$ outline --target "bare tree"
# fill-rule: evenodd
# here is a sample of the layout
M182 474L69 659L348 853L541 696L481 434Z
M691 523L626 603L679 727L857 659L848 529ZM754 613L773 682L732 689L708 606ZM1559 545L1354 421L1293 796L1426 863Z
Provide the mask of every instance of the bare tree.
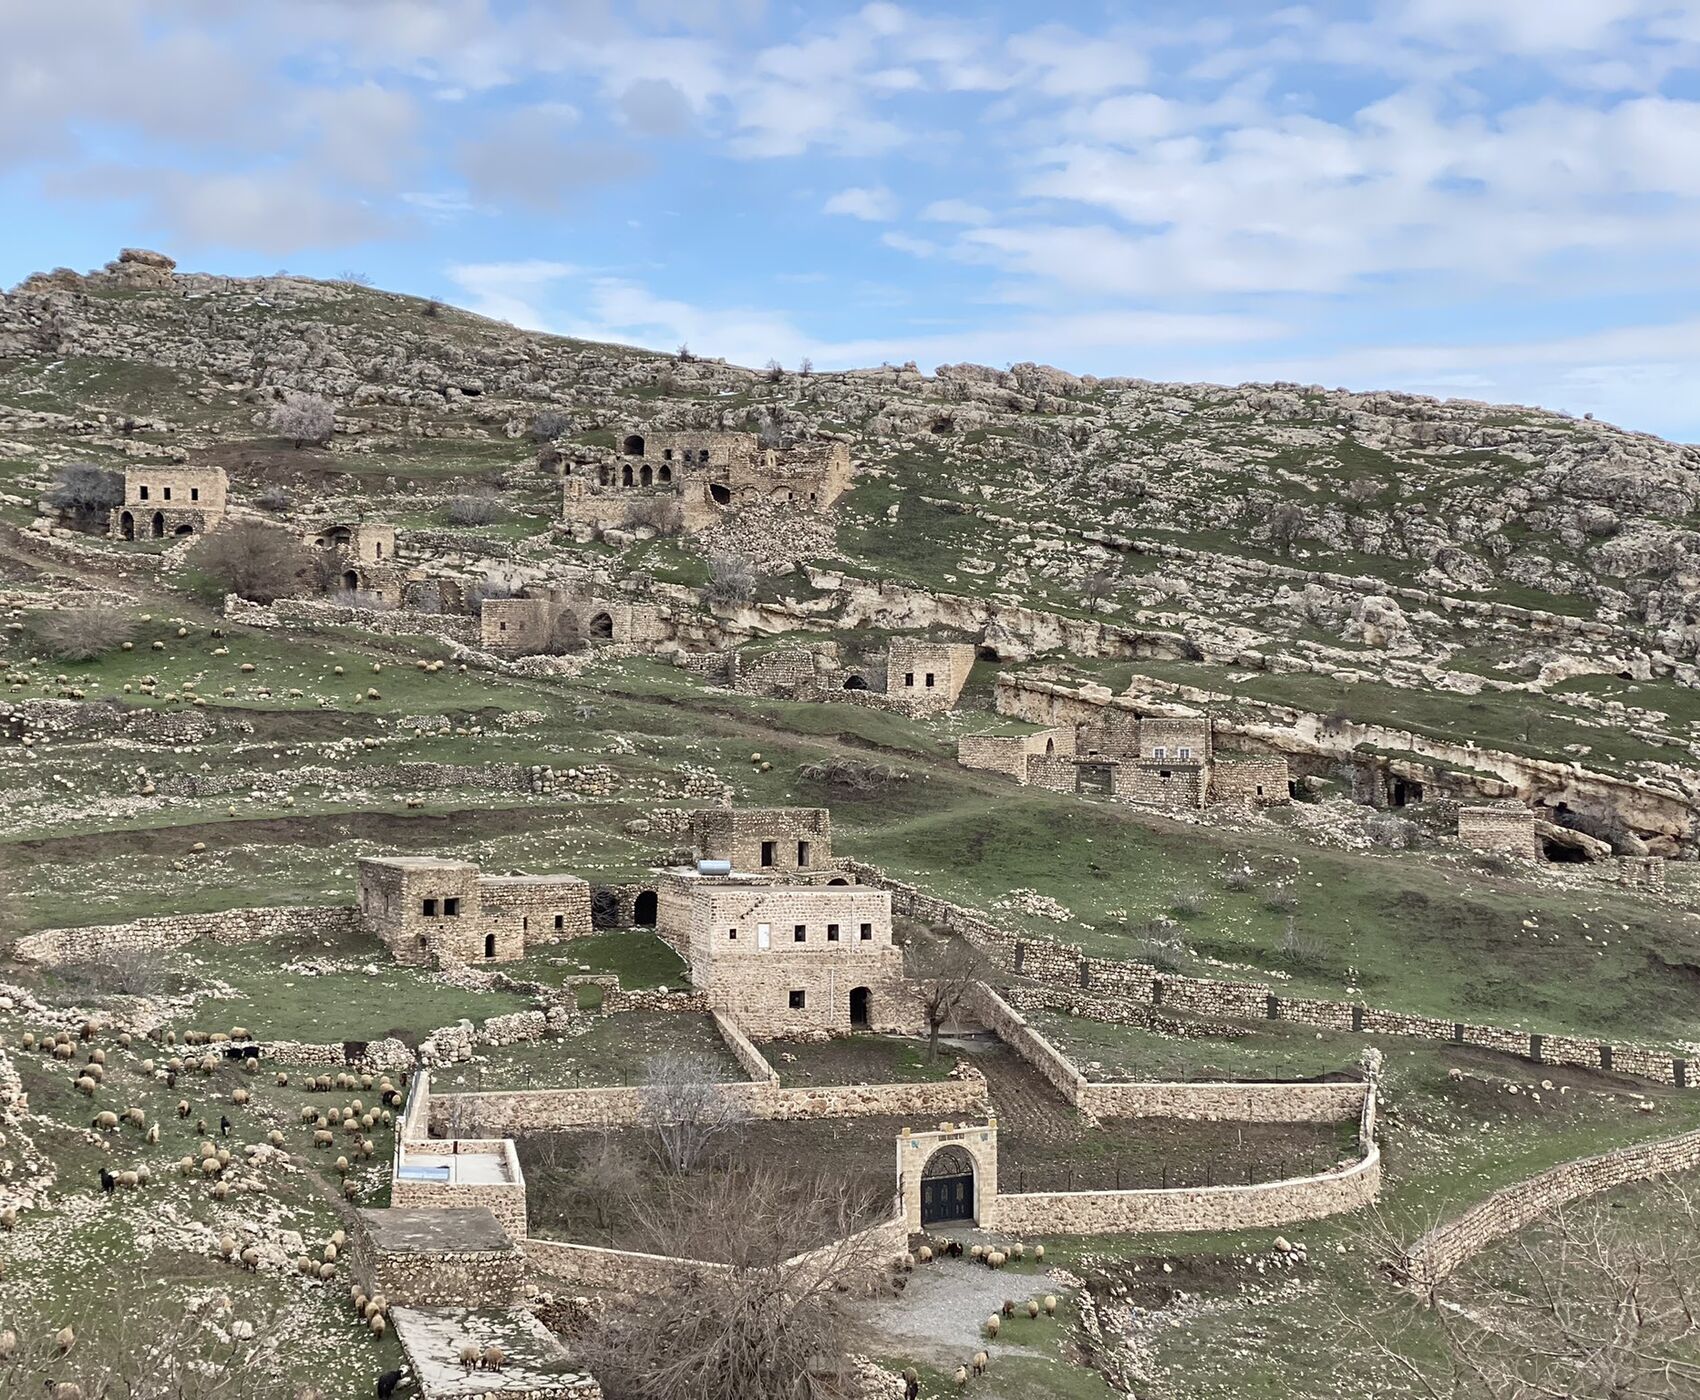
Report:
M783 366L777 358L770 358L765 367L765 375L770 383L780 383L784 374Z
M1087 574L1083 579L1080 586L1081 594L1090 611L1096 613L1118 590L1120 583L1119 575L1109 569L1097 569Z
M811 357L804 356L800 363L798 372L800 377L806 379L812 375L814 369Z
M275 409L271 418L271 426L280 436L291 441L297 450L307 444L320 445L328 442L334 430L335 408L329 401L317 395L300 395L287 400Z
M481 616L486 601L509 599L517 596L516 589L510 584L499 579L487 578L468 585L462 590L462 599L471 615Z
M646 1062L644 1082L640 1088L641 1122L655 1133L657 1157L670 1172L689 1172L698 1164L711 1142L746 1121L746 1110L728 1085L714 1078L712 1063L704 1057L680 1051L664 1051Z
M676 359L681 363L687 363L692 361L694 357L687 343L681 343L678 347L676 354Z
M928 1031L928 1059L936 1058L942 1026L966 1003L975 984L981 980L985 963L978 952L963 939L951 935L929 934L911 940L908 950L909 975L918 987Z
M554 617L546 647L548 653L564 655L576 653L585 649L587 642L586 631L581 616L570 609L563 609Z
M116 649L134 636L135 622L128 613L105 603L91 606L44 611L31 614L25 622L30 639L48 656L56 660L70 662L91 661Z
M104 527L109 512L124 502L124 479L120 473L103 469L91 463L70 463L59 469L45 497L47 504L80 528Z
M509 512L498 496L487 492L462 494L449 500L444 509L445 519L452 525L464 527L484 525L501 522L509 518Z
M1700 1208L1688 1187L1668 1177L1651 1187L1643 1209L1615 1212L1612 1203L1598 1198L1565 1206L1486 1253L1438 1286L1433 1308L1420 1314L1404 1299L1368 1316L1350 1315L1351 1329L1417 1392L1439 1400L1682 1400L1700 1393ZM1418 1361L1432 1346L1412 1347L1404 1337L1420 1323L1437 1325L1445 1344L1438 1366Z
M671 1180L636 1211L642 1240L655 1251L720 1261L596 1316L574 1345L612 1400L821 1400L842 1394L841 1359L855 1346L850 1301L855 1290L877 1283L887 1261L866 1228L890 1204L864 1195L842 1180L768 1170L712 1172Z
M209 577L225 593L233 593L249 601L267 603L317 585L321 558L285 530L256 521L239 521L202 537L190 552L187 563Z
M545 409L534 415L529 430L529 435L534 442L541 443L552 441L569 431L572 423L571 416L562 410Z
M1309 524L1304 510L1294 502L1281 501L1274 504L1268 511L1265 522L1270 542L1277 551L1284 556L1290 555Z
M753 600L757 584L756 572L748 560L733 555L721 554L709 559L709 582L703 591L703 598L711 605L742 606Z

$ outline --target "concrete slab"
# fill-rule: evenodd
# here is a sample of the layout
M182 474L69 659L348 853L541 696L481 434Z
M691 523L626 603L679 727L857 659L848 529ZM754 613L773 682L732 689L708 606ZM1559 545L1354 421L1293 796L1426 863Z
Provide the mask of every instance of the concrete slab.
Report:
M480 1400L484 1397L526 1397L530 1400L600 1400L602 1389L590 1373L577 1366L561 1343L529 1313L522 1310L476 1310L453 1308L410 1308L392 1307L391 1320L411 1368L421 1400ZM459 1357L462 1347L498 1345L506 1355L506 1363L500 1371L462 1368Z

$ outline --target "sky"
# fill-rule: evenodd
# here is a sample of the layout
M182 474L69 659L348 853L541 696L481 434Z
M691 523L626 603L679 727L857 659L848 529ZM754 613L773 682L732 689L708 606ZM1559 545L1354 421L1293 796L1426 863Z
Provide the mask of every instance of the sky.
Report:
M1544 405L1694 442L1700 434L1700 0L1386 0L960 4L635 0L0 0L0 285L55 266L97 268L128 244L167 251L187 270L362 276L385 288L440 298L524 327L787 367L1038 360L1080 373L1228 383L1281 380Z

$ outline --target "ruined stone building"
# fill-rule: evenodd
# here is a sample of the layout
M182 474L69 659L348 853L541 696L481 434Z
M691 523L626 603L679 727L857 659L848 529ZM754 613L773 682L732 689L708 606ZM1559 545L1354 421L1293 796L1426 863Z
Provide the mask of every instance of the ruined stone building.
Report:
M746 693L792 699L844 700L919 716L945 713L955 708L977 657L973 644L920 638L893 638L884 654L846 662L836 642L793 643L764 640L731 649L696 669L704 679Z
M953 709L968 679L976 658L976 649L972 644L932 641L924 639L894 638L890 644L887 655L885 694L893 706L915 714L943 713Z
M1460 806L1457 814L1459 841L1470 850L1494 852L1522 859L1538 860L1542 850L1537 839L1535 812L1519 803L1509 802L1482 806Z
M667 640L667 628L656 605L608 595L588 583L528 590L524 597L485 600L480 611L480 641L485 649L502 655L524 655L606 644L644 646Z
M609 460L569 465L564 483L563 520L601 530L628 526L641 518L644 501L676 503L684 530L695 532L716 524L727 511L758 504L777 505L801 511L820 512L831 506L851 483L852 469L847 443L832 439L801 441L782 447L763 447L755 434L707 429L665 433L631 431L621 437L618 453Z
M124 504L113 509L109 518L109 536L124 540L168 538L204 534L218 526L226 513L228 480L223 468L149 464L124 468Z
M326 585L329 590L366 594L389 605L399 605L402 601L407 571L398 561L395 528L384 524L339 522L310 528L306 536L307 544L323 552L327 562Z
M366 926L387 946L398 961L413 965L464 964L521 960L530 946L587 935L591 932L590 885L572 875L487 876L472 862L431 857L364 858L359 862L358 907Z
M1124 709L1105 709L1091 722L1018 734L962 736L957 747L960 764L1002 773L1023 784L1125 799L1168 809L1200 809L1217 804L1268 805L1290 801L1290 773L1282 756L1222 755L1215 750L1212 724L1207 716L1141 716Z

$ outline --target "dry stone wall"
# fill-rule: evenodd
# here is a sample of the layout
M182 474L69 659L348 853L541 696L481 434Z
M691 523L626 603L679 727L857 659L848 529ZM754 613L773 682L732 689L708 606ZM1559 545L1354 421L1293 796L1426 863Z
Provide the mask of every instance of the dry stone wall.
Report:
M120 924L44 930L20 939L13 950L20 960L50 965L71 961L94 960L116 952L132 950L168 951L202 939L221 944L234 944L287 937L341 938L360 931L362 926L357 908L338 905L230 909L216 913L152 916Z

